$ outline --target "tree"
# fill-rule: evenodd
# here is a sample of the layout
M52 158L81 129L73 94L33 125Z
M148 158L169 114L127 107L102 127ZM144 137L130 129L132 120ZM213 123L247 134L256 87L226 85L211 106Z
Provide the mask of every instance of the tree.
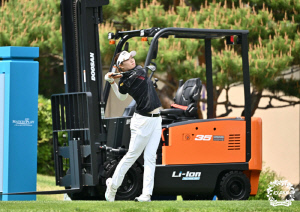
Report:
M54 93L59 93L63 91L63 67L62 44L60 10L60 2L52 0L48 1L38 0L31 1L27 0L22 0L18 1L14 0L10 0L0 7L0 46L34 46L39 47L40 55L38 60L40 65L39 77L40 81L39 86L39 92L48 97Z
M267 9L273 13L273 17L275 21L281 21L286 15L288 16L288 20L292 20L294 15L294 19L296 23L300 23L299 5L299 1L297 0L188 0L187 2L194 8L192 9L199 10L201 6L201 5L213 3L221 3L222 5L226 4L230 8L235 7L242 4L248 5L253 8L257 11L265 9Z
M300 104L299 100L294 101L286 100L275 92L273 96L265 96L261 93L267 88L273 88L280 81L281 77L290 66L299 64L299 32L297 32L298 24L294 22L293 16L290 16L292 20L288 20L287 14L282 21L277 21L270 10L264 6L260 11L253 7L240 1L238 7L233 3L229 9L226 2L212 3L201 6L199 11L194 11L182 1L175 11L174 7L166 12L160 3L153 1L151 4L138 8L127 17L127 21L133 26L133 29L148 28L153 26L164 27L172 26L177 27L181 27L221 29L246 29L250 31L249 38L249 45L250 49L249 54L251 81L253 87L252 98L252 116L258 107L260 100L265 97L279 100L288 103L286 106ZM166 81L170 82L159 93L165 93L171 88L170 83L175 87L174 81L180 78L186 79L190 77L202 76L201 79L205 81L204 66L201 57L204 47L202 42L197 43L193 41L177 41L170 39L166 41L160 41L160 50L158 56L159 64L162 70L167 72ZM215 57L213 61L213 68L215 72L214 80L215 106L222 91L228 92L231 87L235 86L241 82L241 57L236 54L240 51L239 46L230 47L217 41L213 41L213 53ZM228 95L226 101L218 103L224 105L227 112L221 116L230 114L232 107L242 107L242 105L235 105L231 104ZM290 81L299 94L299 80L285 80L287 85ZM143 45L134 46L136 42L131 45L141 51L144 49ZM299 8L300 3L295 1L294 8ZM168 92L165 96L169 96L172 92ZM292 95L292 93L284 93L287 95ZM268 109L275 106L269 105ZM216 107L214 113L216 116ZM286 91L291 89L280 90ZM286 4L290 4L289 0ZM195 53L198 57L194 57Z
M149 28L154 26L163 27L173 26L178 27L224 29L246 29L250 31L249 38L249 55L251 82L253 87L252 98L252 115L258 107L261 98L277 99L287 103L286 106L299 104L299 100L292 101L285 99L281 94L299 97L299 80L282 78L287 74L288 67L293 67L290 72L299 71L299 36L300 4L299 0L281 0L277 1L269 0L251 0L247 1L237 0L214 0L208 1L200 0L172 1L162 0L158 1L142 0L136 0L128 2L114 0L110 0L110 4L103 10L106 23L99 25L100 47L102 64L109 65L113 55L114 47L109 45L107 39L107 33L114 30ZM38 0L31 1L27 0L11 0L0 6L0 45L40 46L40 93L49 97L52 93L59 93L63 91L63 63L60 12L60 2L53 0L46 1ZM180 40L172 38L159 40L158 69L165 73L166 77L161 79L165 84L164 88L158 91L164 106L169 107L173 94L176 89L178 79L185 79L199 76L205 82L205 61L203 55L204 43L193 40ZM241 59L239 55L240 49L239 45L233 46L228 46L224 43L213 39L213 56L215 105L219 104L224 105L227 111L224 115L228 115L233 108L243 106L231 104L229 97L223 102L218 102L218 98L222 92L228 92L231 87L241 84ZM146 56L148 44L135 40L130 43L131 49L137 49L139 53L137 59L140 64ZM269 96L264 96L263 91L267 89L274 93ZM267 108L274 107L270 104Z

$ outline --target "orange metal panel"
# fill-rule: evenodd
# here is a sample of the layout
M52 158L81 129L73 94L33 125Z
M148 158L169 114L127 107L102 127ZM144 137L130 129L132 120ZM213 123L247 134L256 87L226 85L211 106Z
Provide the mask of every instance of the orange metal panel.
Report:
M223 120L218 120L216 121L202 122L170 127L169 130L169 146L163 146L163 158L162 163L166 165L175 164L193 164L216 163L222 163L245 162L245 151L246 147L245 140L245 121Z
M246 170L248 171L244 171L244 174L249 178L251 186L251 190L250 195L256 195L258 190L259 180L260 172L262 171L258 170Z
M252 117L251 120L251 158L249 162L249 170L262 170L262 122L261 118L257 117Z

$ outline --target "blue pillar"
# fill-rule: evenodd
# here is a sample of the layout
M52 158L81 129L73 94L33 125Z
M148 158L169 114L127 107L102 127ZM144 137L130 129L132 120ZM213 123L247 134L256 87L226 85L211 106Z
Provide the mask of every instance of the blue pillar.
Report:
M0 106L0 133L0 161L2 161L2 172L0 169L0 190L1 188L0 192L7 193L17 192L36 191L37 159L37 147L38 107L38 71L39 69L38 62L33 60L39 56L39 47L0 47L0 58L4 58L0 63ZM0 200L4 201L15 200L36 200L36 195L0 195ZM2 147L2 156L1 154Z
M3 156L4 138L3 134L4 136L4 81L5 83L4 73L3 75L0 71L0 200L2 200L1 195L1 194L3 191Z

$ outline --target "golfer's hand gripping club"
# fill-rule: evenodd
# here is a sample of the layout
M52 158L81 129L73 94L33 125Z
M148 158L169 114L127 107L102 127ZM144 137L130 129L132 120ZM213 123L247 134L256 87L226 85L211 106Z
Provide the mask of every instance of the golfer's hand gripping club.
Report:
M109 83L113 83L115 78L119 78L122 77L122 74L114 73L110 72L105 75L105 80L109 82Z

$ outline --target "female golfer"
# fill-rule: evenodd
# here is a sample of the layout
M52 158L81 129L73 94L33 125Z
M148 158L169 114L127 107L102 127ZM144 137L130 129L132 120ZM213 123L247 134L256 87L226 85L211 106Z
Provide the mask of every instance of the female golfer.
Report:
M134 163L144 150L144 168L143 187L142 194L134 200L142 202L150 201L154 185L154 177L156 162L156 152L160 141L161 131L162 129L161 124L162 120L159 113L159 108L161 104L152 82L147 76L146 70L140 66L136 66L135 59L133 58L136 54L135 50L130 52L123 51L118 53L114 59L119 72L120 72L117 76L110 72L105 75L105 80L111 84L112 88L116 95L121 100L125 100L129 93L137 103L136 110L132 118L130 126L131 132L131 137L128 151L117 166L112 178L108 178L106 182L107 188L105 195L107 201L113 202L118 188L121 185L125 175L128 170ZM114 81L114 78L120 78L119 88Z

